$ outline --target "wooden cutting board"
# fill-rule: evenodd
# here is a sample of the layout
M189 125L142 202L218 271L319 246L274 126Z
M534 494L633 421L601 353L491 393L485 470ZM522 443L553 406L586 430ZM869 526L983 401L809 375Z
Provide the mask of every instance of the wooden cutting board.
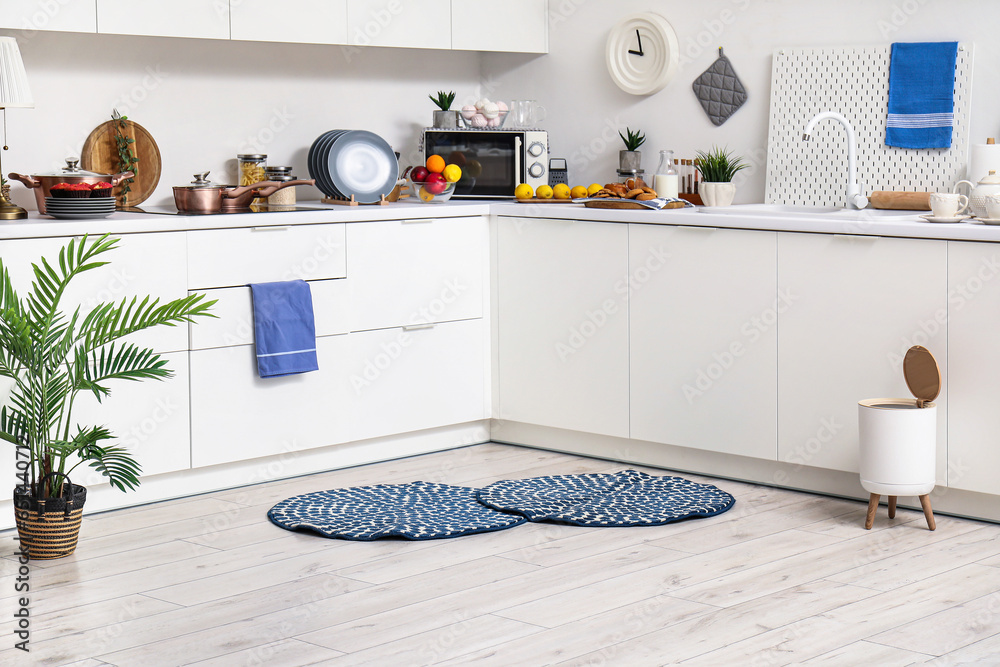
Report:
M125 135L135 140L132 147L138 159L135 178L128 196L128 206L137 205L146 200L156 188L161 174L161 156L156 142L145 128L130 120L125 120L126 126L123 131ZM103 174L115 174L120 172L120 165L115 137L115 126L117 121L109 120L95 128L85 141L81 158L81 166L87 170ZM114 193L120 207L122 204L121 186L115 186Z
M597 200L592 200L584 202L584 206L590 208L621 209L646 210L660 210L680 208L685 208L684 202L672 202L668 203L661 209L655 209L633 201L618 199L609 199L603 201Z

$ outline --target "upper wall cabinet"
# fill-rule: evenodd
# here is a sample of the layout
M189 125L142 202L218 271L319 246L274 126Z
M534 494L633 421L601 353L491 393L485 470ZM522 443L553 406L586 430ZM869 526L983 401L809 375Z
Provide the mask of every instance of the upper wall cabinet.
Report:
M132 0L97 0L97 28L100 33L213 39L230 39L230 3L226 0L149 0L139 3Z
M347 0L285 0L278 8L272 0L238 0L230 3L231 23L231 38L237 40L324 44L345 44L347 40Z
M452 48L459 50L542 53L548 53L548 40L547 19L548 3L543 0L456 0L451 0L452 22Z
M353 0L348 4L347 17L347 43L353 46L377 46L446 49L451 49L451 5L443 0Z
M51 31L86 32L96 32L97 28L96 0L71 0L67 2L56 2L52 0L4 0L0 9L0 28L30 31L44 30Z

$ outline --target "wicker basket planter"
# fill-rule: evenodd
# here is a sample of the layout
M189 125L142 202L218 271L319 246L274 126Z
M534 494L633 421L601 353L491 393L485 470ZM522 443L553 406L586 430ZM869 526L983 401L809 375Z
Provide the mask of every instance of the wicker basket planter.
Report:
M77 545L82 518L82 509L86 499L86 488L71 483L67 477L63 487L63 495L59 497L38 498L29 486L17 486L14 490L14 506L15 518L21 545L31 559L52 559L64 557L73 553Z

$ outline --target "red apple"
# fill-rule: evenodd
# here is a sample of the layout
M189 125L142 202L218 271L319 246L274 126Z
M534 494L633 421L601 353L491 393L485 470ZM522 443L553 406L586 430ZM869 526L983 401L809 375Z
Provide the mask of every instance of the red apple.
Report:
M442 174L433 172L429 174L424 182L424 186L431 194L438 195L443 193L447 189L448 183Z
M430 173L426 167L418 166L413 168L410 174L410 178L411 178L413 182L419 182L421 183L426 181L429 173Z

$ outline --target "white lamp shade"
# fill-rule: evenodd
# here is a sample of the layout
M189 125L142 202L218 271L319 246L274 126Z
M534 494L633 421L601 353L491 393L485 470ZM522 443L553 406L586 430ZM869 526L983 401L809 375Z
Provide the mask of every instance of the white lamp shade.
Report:
M20 52L15 37L0 37L0 108L21 107L33 107L34 104Z

